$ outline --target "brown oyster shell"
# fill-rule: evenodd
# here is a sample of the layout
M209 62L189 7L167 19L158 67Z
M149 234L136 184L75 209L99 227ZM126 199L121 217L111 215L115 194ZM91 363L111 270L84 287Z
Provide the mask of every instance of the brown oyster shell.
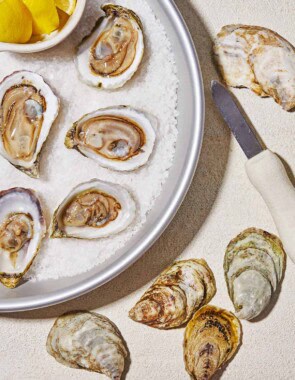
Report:
M164 271L144 294L134 307L130 310L129 314L130 318L137 322L140 322L154 328L167 329L178 327L186 323L191 317L196 310L211 300L215 294L216 290L214 275L204 259L190 259L176 262Z
M184 346L184 359L187 372L191 375L192 379L199 380L209 380L216 372L222 366L235 354L240 343L241 331L241 327L238 319L231 313L223 309L210 305L206 305L196 312L192 319L188 324L185 331Z

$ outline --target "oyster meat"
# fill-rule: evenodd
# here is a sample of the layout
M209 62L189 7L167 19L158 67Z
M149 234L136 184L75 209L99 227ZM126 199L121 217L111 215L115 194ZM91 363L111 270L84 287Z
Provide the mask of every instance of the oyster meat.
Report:
M97 161L101 166L120 171L130 171L142 166L147 162L153 150L155 139L155 132L152 124L154 120L144 113L129 107L122 106L118 107L102 109L86 115L76 122L66 135L65 144L68 149L75 149L85 156Z
M103 4L102 9L105 13L104 17L98 21L96 26L89 37L83 40L78 48L76 60L76 65L82 80L88 84L99 88L108 89L113 89L121 87L132 77L137 70L142 60L144 49L144 39L141 22L139 18L133 11L114 4Z
M250 89L260 96L266 97L270 96L287 111L292 110L295 106L295 48L281 36L271 30L256 26L241 25L228 25L223 27L215 40L214 51L221 73L227 85L234 87L246 87Z
M189 320L197 309L206 304L212 299L216 292L216 288L214 275L204 259L190 259L176 262L164 271L130 311L129 315L134 321L143 323L151 327L162 329L168 329L181 326Z
M35 178L39 178L39 156L43 145L49 133L51 127L58 114L59 106L59 101L52 91L50 87L46 84L41 76L35 73L27 71L18 71L5 78L0 84L0 154L10 162L14 166L28 175Z
M0 281L6 286L10 288L16 287L24 275L30 267L41 246L41 242L45 235L46 231L45 221L40 202L35 194L32 190L21 188L11 188L11 189L0 192Z
M275 236L265 231L254 228L249 228L240 234L230 242L225 253L224 264L224 268L227 285L230 297L234 305L238 317L242 319L252 319L258 316L265 309L282 278L285 265L286 256L281 241Z
M127 228L134 219L136 212L136 208L134 200L126 189L118 185L94 179L88 182L80 184L71 191L54 213L50 228L50 236L53 238L69 238L71 237L85 239L92 239L106 237L120 232Z
M109 319L102 315L95 313L82 311L67 313L59 317L55 322L49 333L46 344L47 352L62 364L73 368L84 369L104 374L113 380L120 380L122 374L124 370L125 359L128 353L122 337L118 329Z
M185 331L184 346L184 358L186 369L192 378L196 380L207 380L211 379L218 369L222 367L225 363L231 359L236 352L240 343L241 335L241 328L239 320L233 314L226 310L210 305L206 305L196 312L191 320L188 324Z

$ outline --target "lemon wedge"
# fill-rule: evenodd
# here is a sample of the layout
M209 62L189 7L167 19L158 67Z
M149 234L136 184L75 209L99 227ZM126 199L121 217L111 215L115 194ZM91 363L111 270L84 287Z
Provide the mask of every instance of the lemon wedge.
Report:
M52 32L57 29L58 29L59 25L59 18L55 4L54 0L22 0L27 7L31 13L33 18L33 35L44 34L48 34Z
M30 38L32 34L32 17L29 11L26 7L21 0L0 0L0 42L17 43L26 43Z
M55 0L55 5L64 12L68 14L68 15L72 15L74 11L76 4L76 0Z

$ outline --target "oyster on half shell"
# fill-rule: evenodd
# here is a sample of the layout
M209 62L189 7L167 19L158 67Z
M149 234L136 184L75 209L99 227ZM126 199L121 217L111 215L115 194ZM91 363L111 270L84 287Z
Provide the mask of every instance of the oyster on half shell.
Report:
M230 242L226 250L224 261L224 269L229 295L234 305L237 316L242 319L250 320L260 315L270 302L271 298L282 278L285 265L286 256L281 241L275 236L265 231L254 228L249 228L240 234Z
M122 374L124 370L125 360L128 354L126 346L118 329L109 319L102 315L96 313L84 311L77 311L64 314L57 319L54 324L49 333L46 344L47 352L62 364L73 368L84 369L104 374L113 380L120 380Z
M191 320L188 324L185 331L184 346L184 359L187 372L190 374L192 379L199 380L209 380L225 363L231 359L236 352L240 343L241 335L241 326L239 321L233 314L226 310L210 305L206 305L196 312Z
M126 189L118 185L94 179L88 182L76 186L64 200L54 213L50 228L50 236L53 238L70 238L93 239L105 237L121 232L129 226L134 219L136 214L136 208L134 200Z
M78 48L76 59L76 65L82 80L88 84L99 88L108 89L114 89L123 86L134 74L137 70L142 60L144 49L144 39L141 22L139 18L133 11L114 4L103 4L102 9L105 13L104 17L98 21L96 26L89 37L83 40Z
M101 166L115 170L122 171L130 171L142 166L147 162L153 150L155 139L155 132L152 124L154 120L146 114L142 112L126 106L119 106L98 110L84 116L73 125L66 135L65 144L68 149L75 149L83 155L96 161Z
M42 239L44 238L46 231L45 221L40 202L32 190L21 188L11 188L11 189L0 192L0 281L6 286L10 288L16 287L25 273L27 272L31 265L40 248Z
M0 84L0 154L10 162L14 166L28 175L35 178L39 178L39 156L43 145L49 133L51 127L58 114L59 106L59 101L52 91L50 87L46 84L41 76L35 73L27 71L17 71L5 78Z
M217 36L214 46L214 52L222 75L227 85L234 87L245 87L250 89L258 95L263 97L270 96L287 111L292 110L295 106L295 48L285 39L273 31L262 27L236 24L224 26Z

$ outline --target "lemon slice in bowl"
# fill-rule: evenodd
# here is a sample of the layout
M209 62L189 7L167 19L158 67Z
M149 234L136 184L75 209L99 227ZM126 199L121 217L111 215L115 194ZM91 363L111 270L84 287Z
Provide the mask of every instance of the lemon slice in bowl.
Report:
M54 0L23 0L23 2L27 7L31 13L33 18L33 34L35 35L48 34L52 32L57 29L58 29L59 25L59 18L55 4Z
M70 16L63 11L58 8L57 9L59 17L59 30L60 30L65 26L68 21Z
M69 15L72 15L74 11L76 4L76 0L55 0L55 4L57 8L58 8L64 12Z
M0 41L10 43L26 43L30 38L32 34L32 17L29 11L26 7L21 0L0 0Z

